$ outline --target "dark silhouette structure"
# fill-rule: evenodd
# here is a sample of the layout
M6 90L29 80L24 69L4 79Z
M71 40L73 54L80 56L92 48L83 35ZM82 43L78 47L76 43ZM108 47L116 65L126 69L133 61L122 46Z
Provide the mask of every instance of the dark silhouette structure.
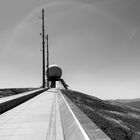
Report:
M45 41L44 37L45 33L44 28L44 9L42 9L42 35L41 33L42 37L42 87L45 88Z

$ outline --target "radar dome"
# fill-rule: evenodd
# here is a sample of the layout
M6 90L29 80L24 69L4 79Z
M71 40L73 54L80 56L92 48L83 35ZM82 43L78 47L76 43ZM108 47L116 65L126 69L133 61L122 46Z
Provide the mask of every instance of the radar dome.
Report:
M61 77L62 76L62 69L58 65L50 65L49 68L47 69L46 74L48 78L50 81L56 81L59 80ZM50 70L48 71L48 70ZM49 74L48 74L49 73ZM49 75L49 76L48 76Z

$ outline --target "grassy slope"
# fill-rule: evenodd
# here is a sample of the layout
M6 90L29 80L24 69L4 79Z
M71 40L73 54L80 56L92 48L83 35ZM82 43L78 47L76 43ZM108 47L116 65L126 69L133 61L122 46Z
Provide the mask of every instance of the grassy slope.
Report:
M8 96L14 95L25 92L33 90L35 88L9 88L5 89L0 89L0 98Z
M84 113L95 123L113 140L140 140L140 110L136 109L120 104L112 102L104 101L92 96L91 96L81 93L69 90L62 90L62 93L68 96Z
M140 109L140 101L133 101L135 102L125 103L125 104L129 106L136 107L134 108Z
M140 109L140 98L136 98L138 99L124 99L110 100L111 101L112 101L124 104L129 106L134 107L138 109Z

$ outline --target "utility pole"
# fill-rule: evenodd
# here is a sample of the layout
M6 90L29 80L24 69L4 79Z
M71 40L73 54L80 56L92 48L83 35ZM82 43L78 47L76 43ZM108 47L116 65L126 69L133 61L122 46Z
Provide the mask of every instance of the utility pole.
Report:
M46 37L47 43L47 86L49 89L49 53L48 40L48 33Z
M45 41L44 36L45 32L44 27L44 9L42 9L42 87L45 88Z

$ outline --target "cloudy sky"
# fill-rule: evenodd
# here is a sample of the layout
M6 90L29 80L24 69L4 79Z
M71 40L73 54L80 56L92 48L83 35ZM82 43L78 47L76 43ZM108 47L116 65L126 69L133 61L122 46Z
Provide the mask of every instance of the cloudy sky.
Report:
M140 98L140 21L140 0L61 0L1 0L0 3L0 88L11 87L23 87L40 86L42 81L42 71L41 66L42 62L41 55L41 21L39 17L41 16L41 9L45 8L45 25L49 36L50 58L50 64L58 64L63 70L63 77L71 89L84 92L91 95L104 99L117 98Z

